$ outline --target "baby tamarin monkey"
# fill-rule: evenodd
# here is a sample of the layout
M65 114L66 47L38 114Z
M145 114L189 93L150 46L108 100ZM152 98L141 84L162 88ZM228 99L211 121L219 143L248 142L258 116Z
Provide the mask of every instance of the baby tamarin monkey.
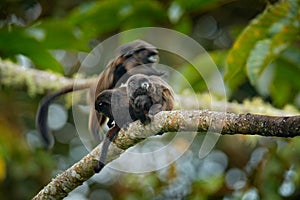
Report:
M95 172L99 172L104 167L105 163L106 155L110 142L114 139L121 128L126 129L131 122L139 120L144 124L151 122L151 118L160 111L168 111L173 109L174 105L174 93L171 87L163 80L158 76L147 76L142 74L138 74L130 77L126 83L125 86L101 92L97 97L95 103L95 110L100 113L109 118L108 126L111 128L107 134L103 144L99 163L95 168Z
M90 84L76 85L76 87L68 87L47 96L41 101L37 114L36 123L37 128L40 132L45 143L48 148L52 147L53 143L53 139L49 133L49 130L47 124L48 111L50 103L57 97L64 94L75 91L90 88L90 99L91 105L94 105L96 95L97 97L103 90L110 89L117 87L121 84L126 82L129 77L134 74L138 74L155 75L160 76L165 73L160 72L155 69L155 65L158 61L158 52L156 48L147 42L141 40L137 40L119 47L119 54L116 58L109 62L107 66L99 76L97 82ZM94 106L91 106L89 121L89 130L100 143L99 129L104 125L106 118L100 113L94 111Z

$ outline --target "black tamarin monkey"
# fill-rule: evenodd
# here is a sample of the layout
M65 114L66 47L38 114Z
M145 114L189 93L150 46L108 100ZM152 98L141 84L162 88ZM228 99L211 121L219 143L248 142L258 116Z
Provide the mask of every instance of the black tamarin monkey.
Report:
M48 109L51 102L57 97L64 94L78 90L90 88L90 99L91 105L94 105L95 99L94 97L104 90L113 88L125 82L132 74L142 74L162 76L164 73L160 72L155 69L155 65L158 61L158 52L154 46L142 40L137 40L119 47L119 53L117 57L108 63L107 67L105 69L99 76L97 82L90 84L78 85L75 87L70 87L64 88L45 97L41 102L38 109L36 120L36 124L37 128L40 132L45 143L48 148L52 147L53 143L53 139L49 132L47 124ZM106 120L106 117L99 113L95 112L94 106L91 106L89 121L89 130L98 141L100 141L99 130Z
M172 110L174 106L174 94L173 90L161 77L157 76L147 76L143 74L139 74L131 77L127 82L127 94L129 99L129 103L132 107L136 116L142 123L150 121L150 116L155 114L161 111L166 110L164 111Z
M171 87L163 80L158 76L147 76L142 74L138 74L130 77L126 83L125 86L101 92L97 97L95 103L95 110L100 113L109 118L108 126L111 128L107 133L106 137L104 140L99 163L95 168L95 172L99 172L104 166L107 152L110 142L114 139L121 128L125 128L132 122L138 120L145 124L151 121L152 116L163 110L167 111L173 109L174 105L174 93ZM114 126L112 123L114 120Z

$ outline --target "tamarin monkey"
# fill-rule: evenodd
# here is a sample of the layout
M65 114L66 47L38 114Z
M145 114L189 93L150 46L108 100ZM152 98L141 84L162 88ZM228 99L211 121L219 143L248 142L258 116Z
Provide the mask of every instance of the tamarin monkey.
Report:
M89 130L100 143L99 129L104 125L106 118L101 113L95 112L94 107L95 97L99 95L103 90L110 89L117 87L123 83L125 83L130 76L134 74L141 74L163 76L161 75L165 74L155 69L155 66L159 58L157 49L153 45L141 40L137 40L119 47L119 53L116 58L110 61L104 70L99 76L97 81L95 83L79 85L75 87L67 87L48 95L42 99L37 112L36 123L37 128L40 132L45 143L48 148L52 147L53 143L53 137L49 133L47 122L49 106L54 99L59 96L74 91L90 88L90 101L91 105L89 121Z
M168 111L173 109L174 105L174 93L171 87L163 80L158 76L149 76L142 74L137 74L130 77L126 83L125 86L103 91L97 97L95 101L95 110L99 113L109 118L108 126L110 127L103 144L99 163L95 168L95 172L99 172L105 165L106 154L110 143L114 139L121 128L126 129L131 122L139 120L144 124L151 122L151 118L160 111Z

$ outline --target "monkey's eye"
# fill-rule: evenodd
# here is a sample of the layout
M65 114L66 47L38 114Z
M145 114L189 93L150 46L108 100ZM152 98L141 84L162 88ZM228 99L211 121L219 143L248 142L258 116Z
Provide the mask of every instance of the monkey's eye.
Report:
M104 104L101 102L97 105L102 106Z
M155 55L150 55L148 58L149 62L155 63L159 61L159 57L156 53Z

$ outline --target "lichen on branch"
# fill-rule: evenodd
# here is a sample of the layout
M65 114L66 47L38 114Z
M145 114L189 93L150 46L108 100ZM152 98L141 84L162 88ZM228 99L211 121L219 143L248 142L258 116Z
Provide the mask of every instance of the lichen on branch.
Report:
M63 87L73 86L75 81L74 79L65 77L59 74L47 71L24 67L17 65L9 61L0 60L0 84L8 87L17 88L25 88L28 92L29 95L33 96L37 94L44 94L48 92L57 90ZM77 79L76 84L88 82L92 81L88 79Z

